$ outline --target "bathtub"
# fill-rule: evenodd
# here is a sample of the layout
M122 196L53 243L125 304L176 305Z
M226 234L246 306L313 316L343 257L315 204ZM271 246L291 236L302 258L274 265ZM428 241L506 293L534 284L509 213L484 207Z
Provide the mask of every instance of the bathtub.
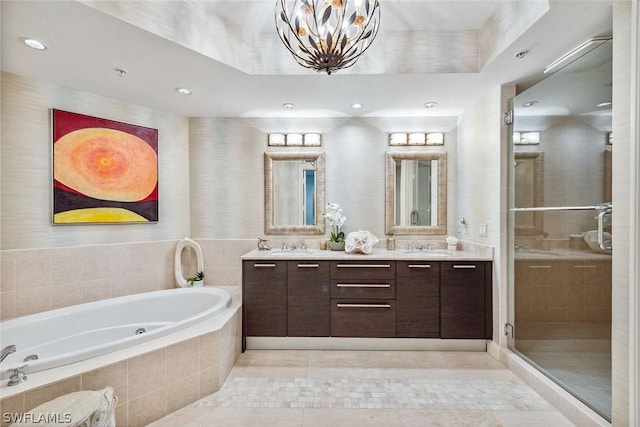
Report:
M213 317L231 305L231 296L226 290L210 287L163 290L115 298L63 308L0 322L0 348L13 344L17 350L2 362L2 379L10 377L9 370L26 364L25 373L32 373L81 361L129 347L163 336Z

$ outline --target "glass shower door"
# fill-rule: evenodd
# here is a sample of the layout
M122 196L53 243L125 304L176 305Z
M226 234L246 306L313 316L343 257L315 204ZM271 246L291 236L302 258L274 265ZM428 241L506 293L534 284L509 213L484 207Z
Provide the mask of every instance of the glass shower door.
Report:
M550 378L607 419L611 419L611 269L612 245L610 231L611 195L611 42L607 41L513 99L513 143L510 148L509 237L509 323L506 327L510 348Z

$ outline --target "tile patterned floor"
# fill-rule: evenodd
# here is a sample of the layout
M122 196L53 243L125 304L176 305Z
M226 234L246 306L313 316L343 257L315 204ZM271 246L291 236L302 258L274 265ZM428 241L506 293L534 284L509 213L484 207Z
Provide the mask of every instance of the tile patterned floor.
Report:
M326 351L250 350L242 355L221 390L153 423L153 427L257 426L272 427L374 426L401 427L424 426L529 426L560 427L573 425L548 403L508 370L485 353L473 352Z

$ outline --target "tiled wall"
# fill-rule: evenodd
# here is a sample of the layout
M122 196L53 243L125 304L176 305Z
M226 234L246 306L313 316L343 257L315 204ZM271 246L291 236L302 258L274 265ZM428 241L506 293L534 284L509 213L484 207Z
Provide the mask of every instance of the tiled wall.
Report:
M144 292L175 288L174 263L177 241L169 241L25 250L7 250L0 252L1 274L0 299L0 319L4 320L72 305ZM255 248L257 239L241 240L223 240L197 239L203 250L206 286L240 286L242 274L241 255ZM196 271L195 255L183 251L183 275L188 276Z
M98 390L108 386L114 387L118 402L116 409L116 426L141 427L218 390L226 379L240 353L241 345L241 310L238 310L224 326L221 330L209 333L154 351L45 386L25 392L3 400L1 404L3 413L21 413L62 395L81 390ZM2 427L7 425L2 421Z
M7 250L1 252L0 319L4 320L67 306L115 297L157 290L174 288L174 253L177 241L153 242L41 249Z

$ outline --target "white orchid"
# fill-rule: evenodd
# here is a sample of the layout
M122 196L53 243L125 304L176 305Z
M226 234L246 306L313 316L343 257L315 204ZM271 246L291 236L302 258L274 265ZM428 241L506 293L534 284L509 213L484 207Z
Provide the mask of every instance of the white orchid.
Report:
M325 210L324 216L327 221L332 228L331 236L330 237L330 241L337 242L344 242L345 238L345 234L341 229L342 225L345 223L347 218L342 214L342 210L338 203L327 203Z

